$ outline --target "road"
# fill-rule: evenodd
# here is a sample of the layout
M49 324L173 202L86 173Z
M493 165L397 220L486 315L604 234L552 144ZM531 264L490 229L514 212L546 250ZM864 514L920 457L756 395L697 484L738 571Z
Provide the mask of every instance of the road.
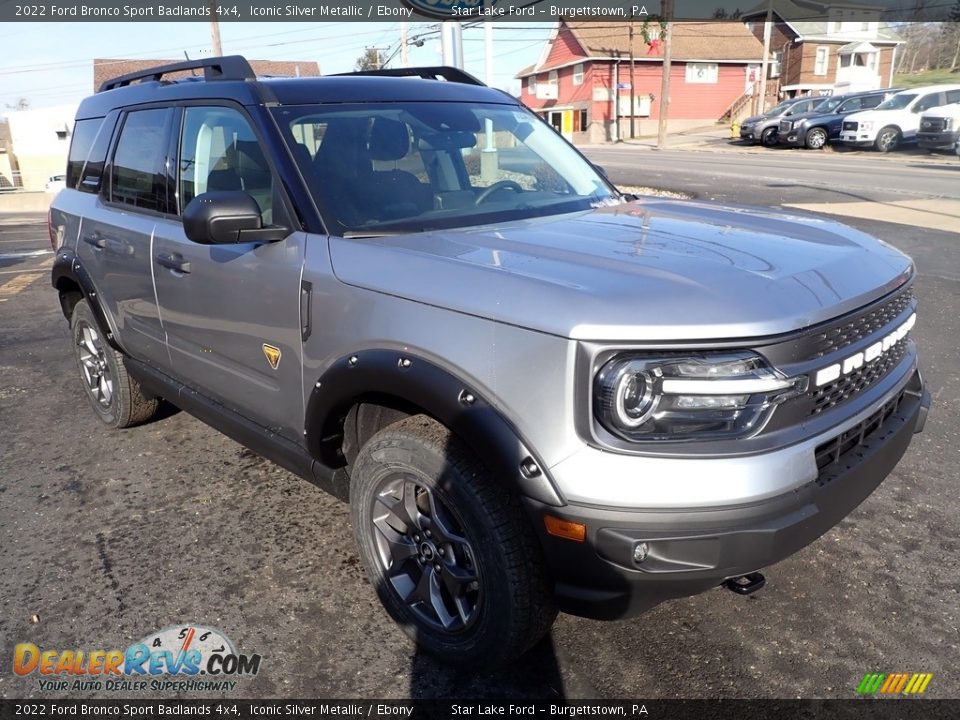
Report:
M657 150L634 146L589 148L585 152L591 160L602 166L615 181L689 191L704 199L767 205L794 203L856 201L882 202L913 199L940 198L960 200L960 161L955 155L926 153L915 149L883 155L873 151L808 151L803 149L747 147L721 142L716 147L697 150Z
M35 680L14 677L10 662L13 644L30 641L44 648L121 649L156 629L197 622L223 630L243 652L262 654L261 673L243 682L234 697L494 697L559 699L565 697L850 697L865 672L931 672L928 697L960 697L960 569L960 496L956 488L960 461L960 250L956 234L856 218L850 222L916 254L921 312L916 330L935 404L929 422L893 475L853 515L809 548L765 571L768 587L748 600L723 590L667 603L634 620L605 624L562 615L550 636L515 667L495 673L455 672L419 654L386 618L359 566L346 507L182 413L171 412L147 426L111 433L96 423L84 397L70 352L67 327L48 282L49 256L20 254L48 249L43 218L0 218L0 505L0 697L44 697ZM640 155L644 183L668 177L730 202L764 201L744 179L770 173L766 156L671 152ZM906 171L886 160L849 158L886 193ZM795 185L777 189L785 202L804 202L822 168L804 169L813 159L796 164ZM623 156L616 150L591 153L619 174ZM845 173L825 158L835 179ZM920 174L954 171L917 168Z

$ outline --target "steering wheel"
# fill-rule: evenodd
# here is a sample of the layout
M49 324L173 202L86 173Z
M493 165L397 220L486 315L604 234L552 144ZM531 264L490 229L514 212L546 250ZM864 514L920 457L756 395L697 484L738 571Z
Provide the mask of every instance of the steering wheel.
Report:
M492 184L480 192L475 201L475 205L479 205L486 201L492 195L499 191L508 189L518 193L524 192L523 187L513 180L502 180Z

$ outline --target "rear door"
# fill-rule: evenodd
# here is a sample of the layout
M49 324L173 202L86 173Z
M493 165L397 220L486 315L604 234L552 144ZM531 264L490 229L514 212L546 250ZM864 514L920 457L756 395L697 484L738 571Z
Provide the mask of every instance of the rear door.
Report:
M155 287L167 337L172 370L178 379L220 404L292 440L301 442L304 416L301 369L301 273L305 250L305 233L293 232L281 242L250 242L231 245L200 245L186 237L178 217L165 219L157 225L153 254ZM240 190L257 200L264 224L292 225L282 187L245 110L236 105L187 105L178 112L175 154L178 158L176 178L176 202L179 212L196 196L215 190Z
M119 120L120 128L99 188L99 195L81 220L77 253L96 287L101 305L113 320L122 346L132 357L164 364L169 360L152 282L151 246L157 221L169 211L166 176L168 139L174 112L168 108L153 108L126 112ZM87 178L78 178L78 189L83 191Z

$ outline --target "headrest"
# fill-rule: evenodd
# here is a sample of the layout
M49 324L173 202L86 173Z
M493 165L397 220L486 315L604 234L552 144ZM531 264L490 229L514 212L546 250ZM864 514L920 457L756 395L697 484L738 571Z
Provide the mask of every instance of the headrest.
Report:
M381 117L376 117L370 130L369 143L369 154L371 159L381 161L389 161L401 159L408 154L410 143L407 125L399 121Z

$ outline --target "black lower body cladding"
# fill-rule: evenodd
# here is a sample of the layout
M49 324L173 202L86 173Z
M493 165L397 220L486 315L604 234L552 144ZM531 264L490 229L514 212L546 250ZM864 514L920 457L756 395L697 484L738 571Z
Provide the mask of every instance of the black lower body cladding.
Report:
M899 462L913 435L922 428L930 402L917 372L895 407L860 443L820 470L816 480L799 489L764 502L745 506L710 509L655 511L630 511L570 505L558 510L525 498L525 506L540 537L555 580L558 605L562 611L586 617L608 620L635 616L668 599L697 594L720 585L724 580L753 572L784 559L820 537L850 513L874 491ZM586 541L581 543L549 535L544 528L544 515L552 515L587 526ZM639 543L645 543L643 562L635 562L634 553Z

